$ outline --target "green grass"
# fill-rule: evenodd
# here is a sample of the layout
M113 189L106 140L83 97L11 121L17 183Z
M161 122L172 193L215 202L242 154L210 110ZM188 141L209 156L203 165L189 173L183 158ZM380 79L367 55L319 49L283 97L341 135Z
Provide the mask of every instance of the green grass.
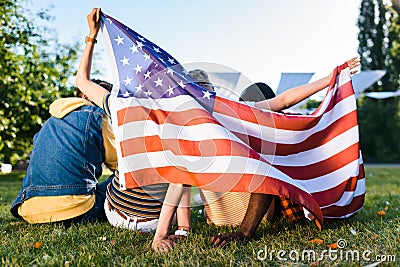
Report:
M364 266L375 262L375 256L396 256L396 262L385 262L381 266L399 266L400 248L400 168L366 168L367 184L367 193L364 209L353 218L329 224L322 231L318 231L311 223L293 223L286 221L279 221L273 224L262 224L258 230L254 240L245 244L233 244L223 250L209 247L209 236L236 229L225 227L220 228L208 226L202 217L198 217L197 211L193 210L193 231L187 240L181 241L171 254L158 254L153 252L150 247L153 234L145 234L114 228L108 224L74 225L67 227L58 224L30 225L13 218L8 209L20 187L24 173L0 174L0 255L1 253L0 266L245 266ZM346 240L347 246L329 258L327 252L321 260L308 258L298 261L292 261L286 253L287 260L279 260L277 251L282 250L291 253L292 258L306 250L313 250L319 257L327 248L327 244L336 243L340 239ZM266 248L272 255L272 261L268 255L266 260L257 260L257 254L261 249L262 253ZM360 254L360 262L345 260L352 258L350 252ZM310 243L313 238L324 239L324 244ZM383 210L388 206L389 208L383 216L376 215L378 211ZM370 263L362 258L363 251L370 258ZM35 249L35 242L40 242L41 246Z

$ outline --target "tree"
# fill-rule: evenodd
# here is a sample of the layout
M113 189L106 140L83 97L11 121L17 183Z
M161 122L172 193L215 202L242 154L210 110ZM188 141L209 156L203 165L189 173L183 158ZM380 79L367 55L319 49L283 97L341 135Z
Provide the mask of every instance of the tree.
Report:
M32 143L32 138L49 116L48 107L55 99L67 95L71 95L73 88L69 86L67 80L76 73L73 67L77 59L77 45L66 45L60 44L53 38L45 36L51 29L36 22L34 17L42 22L50 21L52 17L48 15L48 9L32 17L32 13L21 5L26 1L2 0L0 11L1 28L0 33L0 143L0 162L11 162L28 156Z
M388 71L381 81L381 82L368 89L371 91L394 91L398 90L400 86L399 65L399 59L400 55L399 50L399 13L393 7L390 2L385 3L380 0L362 0L360 8L360 15L358 21L359 33L358 37L359 41L359 53L361 57L362 68L365 70L384 69ZM400 130L399 98L391 98L384 100L377 100L365 97L358 100L359 110L360 142L365 162L399 162L400 158L400 146L398 140L398 133Z

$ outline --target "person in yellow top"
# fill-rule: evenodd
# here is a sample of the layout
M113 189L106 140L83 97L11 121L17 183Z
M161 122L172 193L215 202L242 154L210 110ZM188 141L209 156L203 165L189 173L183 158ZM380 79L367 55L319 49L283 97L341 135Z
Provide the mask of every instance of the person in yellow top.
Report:
M106 187L114 175L99 185L98 180L102 174L103 164L113 171L117 169L117 158L114 137L109 119L104 110L93 103L77 89L77 97L72 97L59 99L50 105L50 112L51 116L45 123L39 132L35 134L33 147L28 168L22 183L22 187L11 207L11 213L17 218L22 219L30 223L70 222L83 223L97 221L107 221L104 210L104 204ZM110 92L112 86L108 83L100 80L92 80Z

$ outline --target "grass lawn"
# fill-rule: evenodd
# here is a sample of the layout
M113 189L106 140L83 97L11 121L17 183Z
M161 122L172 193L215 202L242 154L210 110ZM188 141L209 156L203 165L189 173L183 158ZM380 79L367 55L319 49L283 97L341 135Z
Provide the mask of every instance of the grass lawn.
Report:
M279 221L273 224L265 224L261 225L254 240L245 244L233 244L223 249L209 248L209 236L235 229L227 227L221 228L208 226L202 217L198 215L197 210L192 211L193 230L187 240L181 241L171 254L156 254L151 250L150 245L153 235L113 228L110 224L74 225L67 227L58 224L30 225L13 218L8 210L19 189L24 173L0 174L0 229L1 233L0 248L0 266L207 266L356 266L374 265L377 260L387 260L381 266L400 266L400 168L378 168L366 167L367 193L364 209L353 218L329 224L321 232L309 222L293 223L286 221ZM328 248L328 244L337 244L340 248ZM385 215L378 215L377 212L385 210ZM321 239L314 242L309 242L314 239Z

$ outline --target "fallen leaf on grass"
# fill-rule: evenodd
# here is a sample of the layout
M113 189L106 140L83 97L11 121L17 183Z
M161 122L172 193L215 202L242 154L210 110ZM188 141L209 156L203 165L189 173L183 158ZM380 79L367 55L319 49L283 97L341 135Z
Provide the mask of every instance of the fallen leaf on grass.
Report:
M380 236L378 235L373 235L375 236L371 237L371 240L374 240L378 238Z
M380 210L382 211L377 212L377 215L382 216L386 214L385 210Z
M325 242L321 239L313 239L308 242L312 243L322 244Z
M333 244L329 244L326 246L332 249L337 249L338 247L337 243L331 243Z

